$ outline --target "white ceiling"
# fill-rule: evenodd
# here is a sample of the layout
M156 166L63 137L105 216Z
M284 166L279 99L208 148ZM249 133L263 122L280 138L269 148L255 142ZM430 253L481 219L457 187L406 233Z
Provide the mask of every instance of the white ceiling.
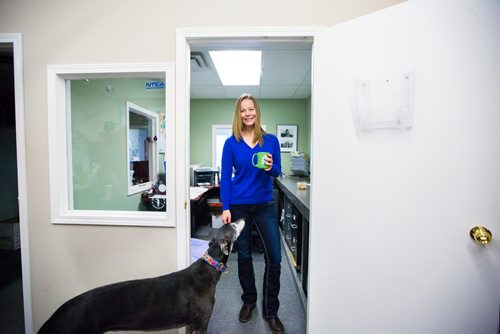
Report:
M312 43L309 39L293 40L289 39L273 40L267 38L258 40L222 40L198 43L191 43L191 99L234 99L243 93L250 93L258 98L273 99L303 99L311 96L311 53ZM262 50L262 73L260 86L222 86L209 55L208 50L241 50ZM205 62L206 66L198 66L199 61Z

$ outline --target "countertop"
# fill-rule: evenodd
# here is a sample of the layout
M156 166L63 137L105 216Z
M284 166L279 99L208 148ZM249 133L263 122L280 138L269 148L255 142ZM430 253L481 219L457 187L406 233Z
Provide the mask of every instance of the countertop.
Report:
M277 187L283 191L285 195L289 198L292 203L307 220L309 219L310 191L310 184L308 179L294 176L287 176L285 177L281 176L276 179L276 183ZM297 182L307 182L307 188L302 190L297 189Z

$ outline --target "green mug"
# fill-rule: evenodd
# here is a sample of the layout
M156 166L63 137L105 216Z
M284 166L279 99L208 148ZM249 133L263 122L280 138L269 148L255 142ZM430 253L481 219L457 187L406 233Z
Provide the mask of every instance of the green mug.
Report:
M266 169L270 167L264 163L264 158L270 153L268 152L256 152L258 153L254 153L252 157L252 165L260 169ZM254 158L257 157L257 159ZM254 161L257 160L256 162Z

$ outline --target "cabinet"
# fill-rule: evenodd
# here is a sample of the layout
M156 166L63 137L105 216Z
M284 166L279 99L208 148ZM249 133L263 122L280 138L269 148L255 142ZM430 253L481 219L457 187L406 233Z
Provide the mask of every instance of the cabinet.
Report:
M309 247L308 243L309 237L309 187L304 190L297 190L297 182L305 180L303 178L293 177L280 177L276 179L276 185L279 192L278 209L282 214L282 220L280 225L283 234L286 247L295 268L297 278L301 286L305 296L307 296L308 268L308 253Z

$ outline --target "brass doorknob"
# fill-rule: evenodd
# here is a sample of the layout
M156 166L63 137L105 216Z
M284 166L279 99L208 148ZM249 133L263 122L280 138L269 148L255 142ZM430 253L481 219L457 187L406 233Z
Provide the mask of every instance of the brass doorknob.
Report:
M491 242L493 238L491 232L486 228L482 226L474 226L470 231L470 235L473 240L477 243L481 245L486 245Z

